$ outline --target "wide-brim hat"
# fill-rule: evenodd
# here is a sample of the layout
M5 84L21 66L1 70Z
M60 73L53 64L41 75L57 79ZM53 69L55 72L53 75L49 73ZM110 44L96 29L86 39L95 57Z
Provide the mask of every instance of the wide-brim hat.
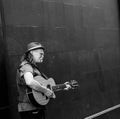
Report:
M27 51L25 52L28 52L32 50L39 49L44 49L42 50L46 49L44 47L41 43L37 42L32 42L28 44L27 47Z

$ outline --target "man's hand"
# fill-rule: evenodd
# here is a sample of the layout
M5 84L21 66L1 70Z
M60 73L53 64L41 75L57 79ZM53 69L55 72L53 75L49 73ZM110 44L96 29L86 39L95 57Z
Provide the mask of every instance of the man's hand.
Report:
M47 88L45 94L48 98L52 98L54 94L53 91Z
M64 84L66 85L66 89L65 87L64 90L67 90L71 89L71 84L70 86L69 82L65 82Z

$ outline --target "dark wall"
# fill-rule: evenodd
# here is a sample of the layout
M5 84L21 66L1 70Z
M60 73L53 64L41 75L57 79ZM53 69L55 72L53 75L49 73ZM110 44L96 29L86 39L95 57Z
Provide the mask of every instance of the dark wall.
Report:
M16 96L17 92L15 79L16 69L19 62L19 59L24 52L27 44L32 41L37 41L41 42L45 45L46 49L45 60L43 64L39 66L44 73L50 77L53 77L56 81L56 83L63 83L66 81L74 79L79 82L80 86L77 90L71 90L67 92L56 92L57 97L55 100L51 100L48 105L47 116L48 119L62 119L76 119L83 118L92 114L103 110L107 108L115 105L120 103L120 90L119 86L120 82L120 61L119 38L118 15L117 2L112 0L103 0L105 1L97 0L69 0L65 1L61 0L58 1L54 0L24 0L4 0L3 3L5 16L6 26L6 43L8 54L8 67L7 72L9 88L9 97L10 103L14 106L10 107L12 115L13 113L13 118L18 118L16 106Z
M119 22L120 20L120 1L118 0L117 1L118 9L119 13L118 11L119 18Z
M0 116L6 118L10 117L9 101L8 90L7 76L6 67L6 55L7 57L6 49L4 33L4 24L3 20L4 22L4 17L3 8L1 4L1 0L0 2L0 95L1 93L0 100Z
M6 74L7 76L5 65L6 67L5 61L5 57L4 53L5 53L4 45L2 37L0 35L0 49L1 47L0 54L0 95L1 93L0 100L0 114L2 117L3 115L5 119L6 118L10 116L9 102L8 97L8 90L7 79Z

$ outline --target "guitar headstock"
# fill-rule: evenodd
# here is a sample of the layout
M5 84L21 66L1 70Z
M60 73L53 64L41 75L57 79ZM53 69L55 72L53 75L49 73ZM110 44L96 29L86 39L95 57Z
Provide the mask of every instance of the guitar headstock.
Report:
M69 82L69 86L70 85L72 89L74 89L78 87L79 87L79 85L77 81L76 80L72 80Z

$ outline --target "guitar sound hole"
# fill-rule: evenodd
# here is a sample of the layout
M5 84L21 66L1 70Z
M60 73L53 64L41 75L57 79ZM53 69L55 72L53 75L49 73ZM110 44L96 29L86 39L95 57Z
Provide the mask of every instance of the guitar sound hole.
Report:
M47 85L47 88L51 89L51 86L49 85Z

